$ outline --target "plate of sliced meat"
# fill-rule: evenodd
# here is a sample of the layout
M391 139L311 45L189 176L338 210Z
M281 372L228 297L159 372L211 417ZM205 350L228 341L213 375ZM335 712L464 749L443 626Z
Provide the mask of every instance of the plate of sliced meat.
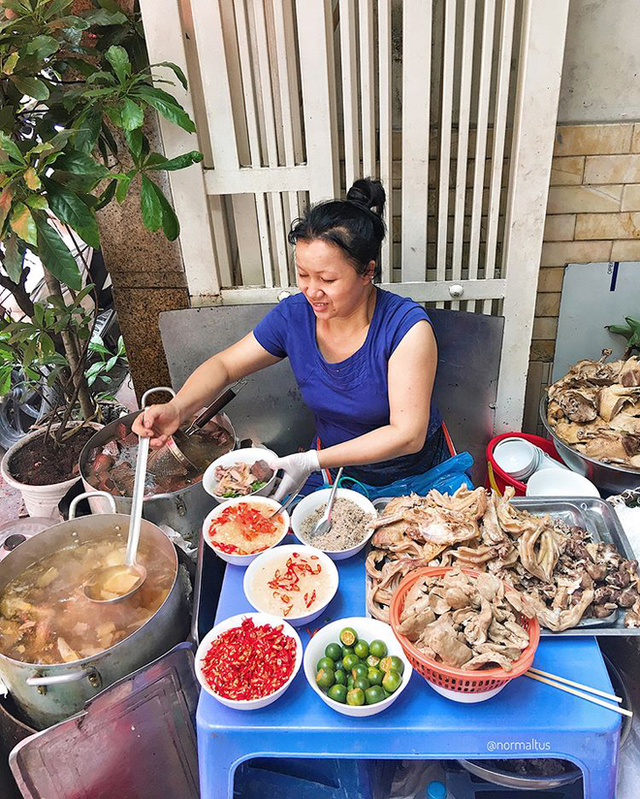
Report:
M623 531L609 505L598 498L513 498L512 489L508 489L504 496L478 488L472 491L463 486L451 497L432 490L425 498L415 495L391 499L377 520L366 562L368 612L375 618L388 622L389 609L395 590L406 575L420 567L458 565L494 575L520 591L534 609L543 633L608 635L640 633L640 578L633 555Z

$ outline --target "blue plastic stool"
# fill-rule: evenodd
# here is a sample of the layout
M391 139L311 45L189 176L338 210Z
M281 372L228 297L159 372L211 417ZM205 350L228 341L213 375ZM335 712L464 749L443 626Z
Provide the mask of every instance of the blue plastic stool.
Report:
M366 760L338 759L256 758L242 764L235 773L234 799L314 799L373 799L374 786L387 782L390 790L393 773L393 763Z

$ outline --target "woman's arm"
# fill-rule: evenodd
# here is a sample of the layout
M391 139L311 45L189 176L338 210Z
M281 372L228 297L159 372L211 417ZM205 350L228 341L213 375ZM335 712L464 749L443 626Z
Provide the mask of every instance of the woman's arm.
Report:
M281 359L271 354L258 343L252 332L239 341L208 359L193 372L175 397L169 403L150 406L144 413L144 426L141 415L135 420L132 430L139 435L152 437L152 446L160 445L185 421L203 407L207 405L228 385L246 376L276 363Z
M321 468L370 464L419 451L424 444L429 423L430 403L437 363L437 347L435 337L429 321L423 320L414 325L406 334L390 358L388 366L388 385L390 409L390 424L351 440L320 451L318 457Z

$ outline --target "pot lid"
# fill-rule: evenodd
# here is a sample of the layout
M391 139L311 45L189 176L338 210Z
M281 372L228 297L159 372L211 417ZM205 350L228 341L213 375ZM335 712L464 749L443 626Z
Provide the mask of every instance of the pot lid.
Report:
M12 520L0 526L0 561L11 551L26 540L47 529L56 523L55 519L42 517L25 517Z
M112 685L87 703L83 712L20 742L11 752L10 763L13 774L24 797L34 799L119 799L125 796L134 796L138 799L156 799L160 796L195 798L199 797L196 736L194 721L199 692L194 670L194 654L191 644L182 643L154 662Z

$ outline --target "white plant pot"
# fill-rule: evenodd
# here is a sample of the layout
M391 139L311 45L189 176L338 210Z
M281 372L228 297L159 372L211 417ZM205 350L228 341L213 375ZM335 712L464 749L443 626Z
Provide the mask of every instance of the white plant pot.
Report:
M21 440L12 446L5 454L0 464L0 471L5 482L12 487L18 489L21 493L29 516L44 517L51 518L57 521L62 520L58 508L58 504L68 491L80 478L80 474L68 480L50 485L37 486L21 483L10 473L8 465L11 459L16 452L35 438L43 435L43 431L39 430L28 434ZM89 426L97 430L103 426L92 422Z

